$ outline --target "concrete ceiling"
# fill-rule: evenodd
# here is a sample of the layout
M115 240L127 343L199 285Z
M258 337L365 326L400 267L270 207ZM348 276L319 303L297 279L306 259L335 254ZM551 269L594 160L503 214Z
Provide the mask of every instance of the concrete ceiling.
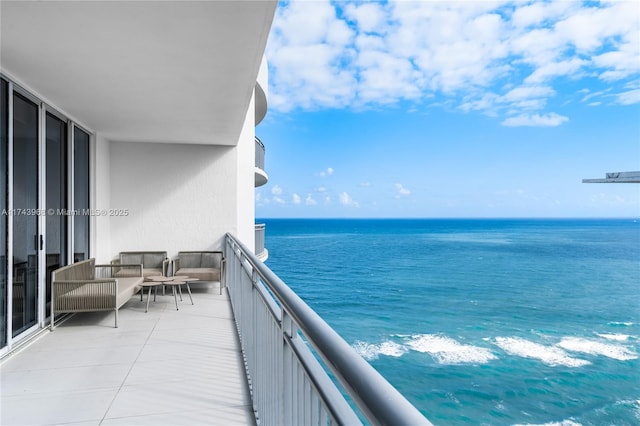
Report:
M39 96L90 129L116 141L162 142L233 145L237 142L255 84L277 1L14 1L2 0L0 4L0 66L7 75L36 92Z

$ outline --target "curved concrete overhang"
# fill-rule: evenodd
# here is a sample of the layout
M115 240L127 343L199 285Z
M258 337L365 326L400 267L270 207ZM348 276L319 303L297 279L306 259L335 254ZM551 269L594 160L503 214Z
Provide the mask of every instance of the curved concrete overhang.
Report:
M256 126L263 120L266 115L268 107L267 103L268 91L268 66L266 57L263 57L258 74L257 81L255 87L255 124Z
M254 167L254 187L259 187L265 185L268 181L268 177L267 173L263 170L257 167Z
M237 143L255 87L267 39L277 4L277 0L247 1L4 1L0 1L0 65L3 73L86 127L113 141L159 142L232 145Z

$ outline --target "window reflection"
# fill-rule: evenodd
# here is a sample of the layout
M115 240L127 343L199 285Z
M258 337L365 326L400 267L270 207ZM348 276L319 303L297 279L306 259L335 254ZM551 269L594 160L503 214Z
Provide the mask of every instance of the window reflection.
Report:
M78 128L74 128L74 209L80 212L74 218L74 263L89 258L89 222L90 216L82 213L89 208L89 135L85 132Z
M37 320L38 286L37 273L37 259L40 240L38 232L37 214L13 214L13 295L12 299L13 331L13 337L34 325ZM38 105L15 93L13 99L13 211L35 211L38 207Z

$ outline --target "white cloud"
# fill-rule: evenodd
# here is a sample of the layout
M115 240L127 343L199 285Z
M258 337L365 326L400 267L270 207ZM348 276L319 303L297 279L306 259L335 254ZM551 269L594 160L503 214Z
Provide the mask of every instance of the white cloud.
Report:
M572 59L562 60L542 65L533 72L525 79L525 83L531 84L542 83L551 80L556 77L575 75L588 64L588 61L578 58L570 58Z
M385 19L385 13L380 5L373 3L367 3L359 5L349 4L345 7L345 14L352 20L356 21L359 28L360 29L365 32L376 32L381 30L380 27Z
M271 189L271 194L274 195L281 195L283 192L282 188L280 186L276 185Z
M278 196L274 196L272 199L275 203L282 204L286 204L286 201L282 198Z
M293 204L300 204L301 202L301 198L297 193L293 193L292 196L292 200Z
M596 77L603 81L619 85L613 89L619 92L624 83L640 74L640 51L637 37L640 27L636 3L632 1L595 3L574 1L540 2L490 1L466 2L420 1L359 2L353 1L332 2L324 0L309 2L293 1L281 4L277 11L267 50L270 67L270 105L275 110L338 108L364 108L407 101L413 105L448 105L466 111L480 111L492 116L529 114L542 122L555 115L544 112L548 99L557 95L556 82L565 78L576 79ZM514 122L512 117L503 121Z
M321 186L316 189L316 192L323 193L327 191L326 187L322 186Z
M620 93L616 96L617 98L617 103L624 105L629 105L633 104L640 103L640 89L635 89Z
M567 17L571 12L571 10L576 8L574 2L568 2L558 1L560 2L540 3L535 3L526 5L519 8L514 11L511 22L517 27L533 27L541 25L548 21L553 20L558 17Z
M343 62L347 61L350 54L349 46L353 37L353 32L344 21L337 18L335 9L328 0L308 2L292 2L283 7L278 8L274 21L267 51L270 67L270 83L275 90L270 90L270 103L277 109L285 111L296 107L313 108L318 105L336 107L349 102L353 97L354 78L350 72L342 69Z
M313 198L311 194L307 194L307 196L305 200L305 204L310 206L315 205L317 205L317 201Z
M525 114L505 119L502 123L502 125L510 127L526 126L541 127L554 127L560 125L569 120L568 118L555 113L551 113L546 115L532 114Z
M334 173L334 169L332 167L328 167L326 170L320 172L319 175L322 177L329 176L333 174Z
M358 185L361 187L370 187L372 186L371 182L367 181L363 182L362 182Z
M626 43L620 47L620 50L616 51L608 52L598 55L593 58L593 63L606 70L599 75L600 79L607 81L612 81L619 80L640 72L640 49L630 43Z
M556 93L552 88L548 87L534 86L526 86L524 87L518 87L511 90L502 97L502 100L507 102L520 101L524 99L534 98L541 97L547 97Z
M359 207L359 203L357 201L353 200L351 196L346 192L343 192L339 194L339 199L341 204L347 206Z
M397 193L397 197L410 195L411 193L411 191L403 186L402 184L398 183L397 182L394 186L396 189Z

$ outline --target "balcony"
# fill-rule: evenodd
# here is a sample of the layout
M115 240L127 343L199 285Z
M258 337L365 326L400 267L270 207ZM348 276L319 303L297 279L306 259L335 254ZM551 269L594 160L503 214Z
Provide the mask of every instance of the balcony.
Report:
M265 247L265 232L266 224L255 224L255 250L254 252L257 258L263 262L267 260L268 256L268 251Z
M255 137L255 152L254 187L259 187L267 183L268 179L268 176L264 169L265 165L265 149L264 145L261 140L257 137Z
M620 172L606 173L605 178L603 179L583 179L582 182L585 183L640 183L640 171L634 171L630 172Z
M113 328L113 313L102 312L77 314L59 325L53 332L42 331L39 339L0 363L0 425L37 424L138 424L173 425L206 424L253 424L255 420L227 292L220 295L217 286L207 289L193 288L194 305L185 297L176 311L173 297L170 293L164 296L159 292L155 303L153 297L145 314L146 294L142 302L136 294L119 312L119 328Z
M38 338L1 362L0 423L5 424L247 424L276 425L383 424L430 425L429 421L365 361L331 328L247 248L228 233L224 242L227 267L224 281L228 291L219 296L217 287L194 290L194 306L186 299L175 310L173 297L159 295L145 314L146 301L134 295L120 312L120 328L112 328L113 313L84 313L71 316L52 332L43 331Z
M265 56L263 56L260 66L255 87L255 127L263 120L266 115L268 107L267 96L268 98L268 65Z

